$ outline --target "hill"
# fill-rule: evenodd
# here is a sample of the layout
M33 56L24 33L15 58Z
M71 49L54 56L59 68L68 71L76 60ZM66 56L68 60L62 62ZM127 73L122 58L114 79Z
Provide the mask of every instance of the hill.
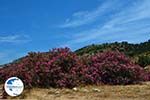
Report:
M108 50L114 50L112 51L117 50L121 52L122 52L131 57L136 56L141 54L150 53L150 40L147 41L139 44L133 44L126 42L117 43L119 42L110 43L98 44L93 44L82 48L75 51L78 55L79 55L91 54L89 55L94 54L98 52L102 52Z

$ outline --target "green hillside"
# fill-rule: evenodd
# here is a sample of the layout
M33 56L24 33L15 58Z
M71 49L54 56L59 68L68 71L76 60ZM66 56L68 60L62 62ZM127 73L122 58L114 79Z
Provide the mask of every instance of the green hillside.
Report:
M122 52L131 57L139 55L145 53L150 53L150 39L149 41L138 44L131 44L127 42L122 42L120 43L116 42L112 43L98 44L93 44L82 48L75 51L78 55L82 55L87 54L89 55L94 54L98 52L102 52L104 51L111 50L115 51L113 50L117 50L121 52Z

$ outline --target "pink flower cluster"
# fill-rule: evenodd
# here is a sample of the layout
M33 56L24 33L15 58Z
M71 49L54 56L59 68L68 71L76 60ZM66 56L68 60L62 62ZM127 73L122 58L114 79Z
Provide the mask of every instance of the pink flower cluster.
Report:
M98 53L97 54L92 56L89 58L90 64L88 64L88 72L85 73L86 78L84 79L86 80L90 83L95 84L95 83L97 84L101 83L108 84L131 84L136 83L141 81L145 81L146 79L145 74L146 76L144 69L138 65L134 64L130 59L123 54L119 52L118 52L106 51L108 52Z
M0 70L0 78L1 82L6 82L4 81L10 77L15 76L16 76L23 80L23 81L27 87L37 86L40 87L51 87L49 86L56 87L66 87L70 88L76 85L77 83L76 78L77 80L77 75L79 67L81 67L79 64L78 58L75 53L71 52L70 49L66 48L57 48L59 49L54 49L51 51L43 53L36 53L32 52L30 53L20 61L17 63L8 65Z

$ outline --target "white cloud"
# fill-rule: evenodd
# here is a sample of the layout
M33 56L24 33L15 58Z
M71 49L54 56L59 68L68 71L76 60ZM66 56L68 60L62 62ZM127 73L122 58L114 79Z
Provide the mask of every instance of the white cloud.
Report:
M16 34L14 35L0 36L0 43L25 43L31 41L30 37L27 35L20 35Z
M121 11L115 14L111 19L104 23L103 22L103 26L99 25L95 28L93 28L81 31L73 36L72 40L69 41L65 44L68 45L75 45L88 42L97 42L95 41L101 42L114 41L112 40L118 41L127 40L130 42L140 42L143 40L149 39L150 37L150 11L147 9L150 9L150 1L148 0L140 0L142 1L137 1L131 6L125 8ZM135 37L136 36L138 37Z
M88 24L95 21L102 16L107 12L108 13L110 11L116 10L118 6L119 7L123 5L121 4L117 4L118 2L118 0L113 0L113 2L105 2L92 11L83 11L75 12L72 16L72 17L65 20L67 21L63 24L59 26L62 28L69 28L81 26L87 24ZM114 6L115 5L117 6Z
M108 21L103 28L110 28L121 25L132 23L136 22L137 24L140 20L145 19L149 19L150 17L150 11L146 10L149 9L150 9L150 1L148 0L142 0L144 1L136 2L134 6L127 8L129 9L125 9L121 12L115 15L114 16L112 19L113 20Z

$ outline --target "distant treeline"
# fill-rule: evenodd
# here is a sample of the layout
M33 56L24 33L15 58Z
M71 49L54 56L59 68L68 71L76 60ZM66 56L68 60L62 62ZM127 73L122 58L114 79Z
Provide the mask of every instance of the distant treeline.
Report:
M150 40L147 41L139 44L133 44L126 42L120 42L122 43L117 42L111 43L97 44L93 44L82 48L75 51L78 55L90 54L94 54L98 52L101 52L109 50L117 50L124 53L125 54L132 57L135 56L142 54L145 54L150 53Z

